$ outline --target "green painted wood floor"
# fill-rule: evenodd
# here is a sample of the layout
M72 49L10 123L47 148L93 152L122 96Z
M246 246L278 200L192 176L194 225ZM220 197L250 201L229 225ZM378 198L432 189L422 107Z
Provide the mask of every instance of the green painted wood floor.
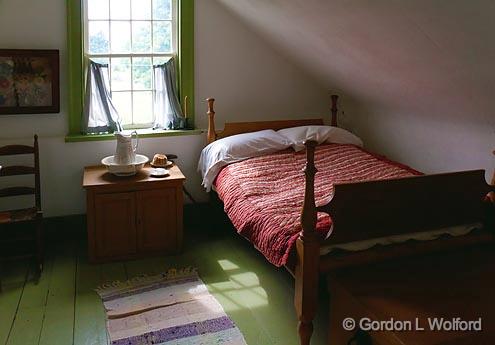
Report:
M17 345L41 344L46 345L94 345L107 344L104 313L101 302L93 289L102 283L115 280L125 280L141 274L151 274L160 272L170 267L194 266L198 268L200 275L210 291L218 300L243 333L248 344L260 345L267 344L289 345L298 343L293 303L293 278L283 269L278 269L266 262L264 258L232 230L219 233L201 226L190 226L186 229L185 248L183 255L148 258L140 260L94 265L89 264L87 260L83 219L67 225L65 230L72 235L56 242L49 240L44 271L38 285L33 282L30 262L18 262L2 266L1 275L3 290L0 294L0 344ZM316 323L313 344L324 344L326 323L325 308L326 302L323 298L321 311Z

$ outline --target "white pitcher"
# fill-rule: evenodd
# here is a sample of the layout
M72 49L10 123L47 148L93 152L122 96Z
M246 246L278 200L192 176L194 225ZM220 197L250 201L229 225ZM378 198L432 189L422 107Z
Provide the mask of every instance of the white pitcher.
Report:
M129 134L125 134L121 132L114 133L117 140L117 144L116 151L114 157L114 162L122 165L131 164L135 162L136 152L138 145L139 140L137 131L133 131L133 132ZM135 145L132 144L133 135L135 135Z

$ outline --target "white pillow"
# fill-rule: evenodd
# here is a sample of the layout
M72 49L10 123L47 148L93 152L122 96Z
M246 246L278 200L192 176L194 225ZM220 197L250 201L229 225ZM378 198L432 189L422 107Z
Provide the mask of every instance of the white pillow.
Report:
M231 136L217 140L211 143L202 150L198 165L198 171L201 172L203 180L202 185L209 191L217 175L223 167L231 163L236 162L250 158L272 153L289 148L291 144L288 139L273 130L265 130L261 131L241 134Z
M287 138L291 143L291 145L295 151L302 151L305 147L303 143L308 140L314 140L318 142L318 144L327 143L352 144L360 146L364 146L361 139L345 129L331 126L315 125L304 126L282 129L277 132Z

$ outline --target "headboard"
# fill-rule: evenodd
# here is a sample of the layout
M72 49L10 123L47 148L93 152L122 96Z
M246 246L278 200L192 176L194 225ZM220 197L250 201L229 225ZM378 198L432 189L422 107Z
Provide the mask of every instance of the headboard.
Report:
M286 120L267 121L247 122L230 122L225 123L224 131L216 131L215 124L214 98L207 98L208 108L208 131L207 138L208 144L218 139L234 135L239 134L263 130L269 129L278 130L286 128L309 125L323 125L324 123L323 119L308 119ZM332 117L331 122L332 126L337 126L337 105L338 95L331 95L332 107L331 106Z

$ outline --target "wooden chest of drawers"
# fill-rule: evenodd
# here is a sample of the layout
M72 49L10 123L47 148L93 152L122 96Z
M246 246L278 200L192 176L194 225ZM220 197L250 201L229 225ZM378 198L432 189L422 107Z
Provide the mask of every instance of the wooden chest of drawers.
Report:
M84 171L83 186L87 192L87 225L89 258L91 262L101 262L134 258L152 254L173 254L178 252L182 249L183 217L183 185L185 178L178 167L175 165L169 169L170 175L164 178L155 178L150 176L151 167L147 166L136 175L129 177L117 177L106 172L106 168L102 166L85 167Z

